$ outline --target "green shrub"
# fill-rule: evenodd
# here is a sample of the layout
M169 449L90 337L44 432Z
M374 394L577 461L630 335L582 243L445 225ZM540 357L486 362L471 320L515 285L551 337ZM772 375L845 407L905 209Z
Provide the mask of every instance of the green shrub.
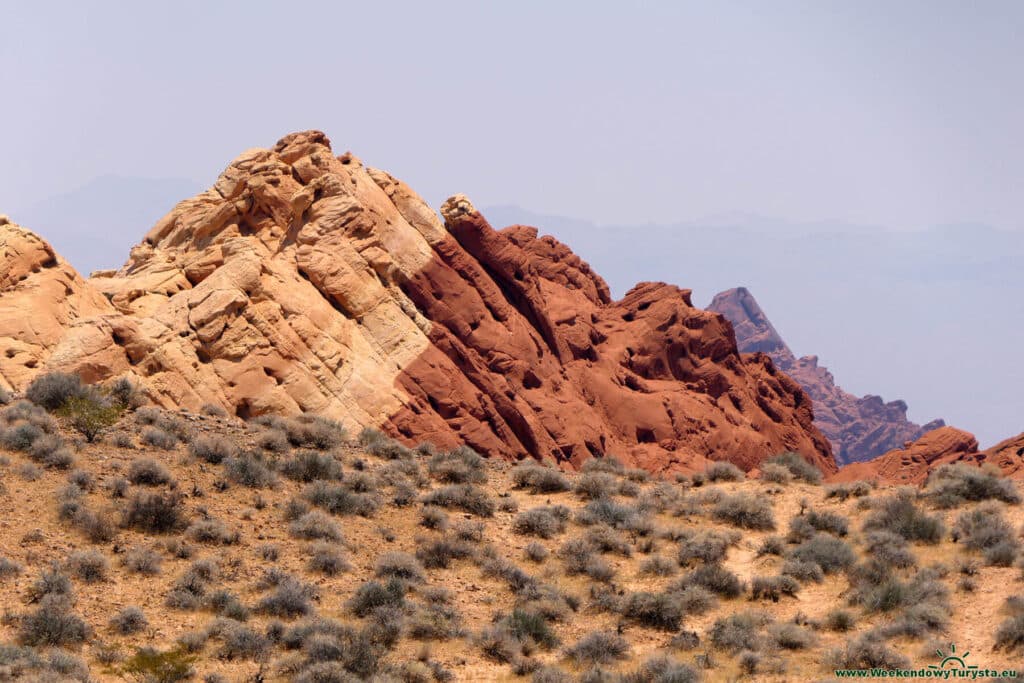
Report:
M188 680L194 676L193 664L197 657L180 647L161 652L149 647L144 647L137 650L120 668L121 673L137 680L158 683L175 683Z
M74 396L66 399L56 412L67 421L69 425L84 437L87 442L93 442L102 431L113 425L119 420L124 408L122 404L109 404L96 396L87 394L82 396Z

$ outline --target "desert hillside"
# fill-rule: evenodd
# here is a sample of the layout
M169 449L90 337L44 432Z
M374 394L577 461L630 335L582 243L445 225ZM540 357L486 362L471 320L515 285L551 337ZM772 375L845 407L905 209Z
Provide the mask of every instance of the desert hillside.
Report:
M1020 485L989 470L956 464L935 470L922 488L875 487L870 481L823 484L820 472L797 455L783 455L761 465L756 479L723 462L696 473L660 478L609 457L588 459L578 473L562 473L549 462L484 459L468 448L405 447L373 429L350 435L335 421L310 414L239 419L213 404L192 412L145 407L127 382L86 389L72 376L39 377L26 392L36 403L4 393L0 416L0 586L5 597L0 643L0 678L52 680L357 681L830 681L833 667L926 667L940 663L935 650L970 652L968 662L999 670L1019 667L1024 650L1024 586L1022 573Z

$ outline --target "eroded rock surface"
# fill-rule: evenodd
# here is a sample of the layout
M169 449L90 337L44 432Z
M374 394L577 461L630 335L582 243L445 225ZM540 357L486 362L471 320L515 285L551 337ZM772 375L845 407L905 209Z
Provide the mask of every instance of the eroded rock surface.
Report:
M879 396L871 395L857 397L837 386L833 376L826 367L818 365L818 356L796 357L768 319L748 289L741 287L721 292L715 296L708 309L722 314L733 324L740 352L763 352L769 355L780 369L798 382L812 398L816 425L830 441L835 459L839 465L869 460L914 441L945 424L941 418L920 426L907 419L907 404L901 400L886 402Z
M166 406L194 408L213 402L240 416L311 411L334 416L353 428L379 426L411 442L429 440L446 447L462 441L491 456L548 458L577 465L590 456L612 454L654 471L699 469L710 459L730 460L747 469L782 450L797 450L827 471L835 470L828 442L812 423L811 403L804 391L761 353L741 356L730 326L718 315L693 307L689 291L661 283L638 284L620 301L612 301L606 283L564 245L523 225L495 231L464 196L452 197L442 208L443 220L402 182L348 154L335 156L324 133L310 131L287 136L270 149L250 149L232 162L210 190L180 203L152 229L119 271L100 273L86 282L49 250L48 258L21 246L13 259L38 276L52 261L70 288L72 298L38 347L36 367L22 373L0 363L5 382L20 389L43 367L85 371L92 380L127 374L138 378L154 401ZM0 322L0 338L12 349L29 344L35 331ZM25 283L15 285L8 305L24 305Z

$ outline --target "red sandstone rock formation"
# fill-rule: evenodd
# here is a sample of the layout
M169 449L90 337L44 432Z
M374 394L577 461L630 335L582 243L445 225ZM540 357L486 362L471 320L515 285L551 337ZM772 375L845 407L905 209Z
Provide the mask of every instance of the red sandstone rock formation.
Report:
M733 324L740 352L762 352L768 354L780 369L797 381L812 398L816 425L831 442L833 453L838 465L866 461L900 447L945 424L940 418L921 426L907 420L907 404L900 400L885 402L878 396L856 397L835 384L834 378L827 368L818 365L818 356L795 357L748 290L742 287L721 292L715 296L708 309L722 314Z
M403 183L347 154L336 156L322 132L290 134L269 150L253 149L236 158L211 189L180 204L153 228L119 271L99 274L86 283L70 272L70 291L90 304L72 307L36 352L33 373L48 368L85 371L92 380L122 375L137 377L154 401L165 406L195 408L212 401L243 417L269 412L315 411L334 416L353 428L380 426L412 443L428 439L444 447L462 441L491 456L549 458L574 465L591 456L612 454L653 471L699 469L710 459L729 460L746 469L783 450L799 451L827 472L835 469L828 442L814 426L809 397L764 354L740 355L731 328L721 316L693 307L689 291L661 283L638 284L620 301L612 301L606 283L564 245L523 225L495 231L464 197L452 197L442 208L443 220ZM32 378L27 365L0 353L0 376L18 390ZM30 333L10 324L0 325L0 340L18 347Z
M841 482L876 479L881 482L893 484L923 484L931 470L943 464L965 461L970 463L978 453L978 442L972 434L949 426L944 426L929 432L903 448L894 449L879 457L869 461L850 464L840 468L838 472L830 477L830 481Z

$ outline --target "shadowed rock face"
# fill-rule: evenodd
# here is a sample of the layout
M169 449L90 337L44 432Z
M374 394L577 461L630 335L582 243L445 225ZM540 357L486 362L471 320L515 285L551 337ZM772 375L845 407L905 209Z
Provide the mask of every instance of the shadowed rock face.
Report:
M813 425L809 397L764 354L740 355L730 326L721 316L692 307L689 291L661 283L638 284L620 301L612 301L606 283L564 245L523 225L495 231L464 196L452 197L442 208L443 221L405 184L347 154L336 156L322 132L289 134L271 149L251 149L232 162L210 190L182 202L147 234L121 269L83 280L71 270L71 291L91 304L70 311L35 353L33 372L17 371L0 353L0 377L19 390L41 369L89 370L91 380L123 375L136 377L156 403L193 409L212 402L244 417L270 412L314 411L336 417L352 428L381 427L411 442L429 440L446 447L462 441L491 456L550 458L576 466L591 456L612 454L653 471L700 469L710 460L729 460L747 469L784 450L799 451L827 472L835 469L828 442ZM23 330L0 328L0 342L27 336ZM0 301L16 302L26 295L16 284Z
M733 324L740 352L766 352L781 370L797 381L811 397L814 408L815 424L830 440L836 461L840 465L869 460L903 446L944 425L940 418L922 426L907 420L907 404L900 400L885 402L878 396L856 397L836 385L834 378L827 368L819 365L817 356L795 357L748 290L742 287L721 292L715 296L708 309L722 314Z

